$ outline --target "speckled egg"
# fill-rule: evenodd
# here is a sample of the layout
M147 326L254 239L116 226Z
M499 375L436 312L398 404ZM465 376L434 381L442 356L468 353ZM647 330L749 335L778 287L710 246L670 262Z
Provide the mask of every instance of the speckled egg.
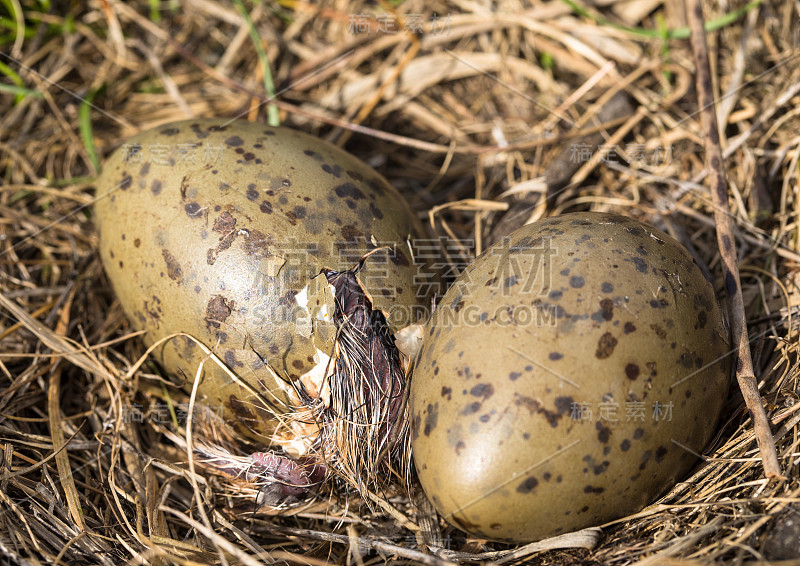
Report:
M239 378L233 379L212 362L206 362L200 400L218 410L242 433L269 441L277 415L324 394L326 371L334 354L333 289L321 272L350 270L366 254L373 252L358 271L358 280L374 308L384 313L393 332L423 317L426 300L413 281L419 272L409 247L409 239L419 236L420 224L401 195L370 167L338 148L301 132L244 121L199 119L165 124L133 137L109 157L97 185L96 219L103 265L125 312L136 329L145 329L148 345L179 331L191 334L212 349ZM155 356L170 375L182 377L187 388L205 355L193 340L181 336L156 349Z
M481 254L458 278L443 298L427 327L412 379L410 401L412 448L420 483L440 514L452 524L476 536L503 541L532 541L604 523L639 511L688 473L714 433L729 385L729 337L713 289L684 247L663 232L625 216L599 213L578 213L549 218L523 227Z

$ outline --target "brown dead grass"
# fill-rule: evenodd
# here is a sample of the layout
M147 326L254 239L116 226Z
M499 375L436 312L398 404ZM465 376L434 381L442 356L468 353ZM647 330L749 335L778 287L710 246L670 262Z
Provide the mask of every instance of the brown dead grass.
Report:
M29 35L4 42L0 57L36 95L0 94L0 419L0 552L14 563L288 563L475 562L563 564L698 564L713 561L750 564L800 556L800 516L797 307L800 303L798 198L800 56L797 2L767 0L739 20L708 36L756 371L786 481L766 481L741 395L732 394L718 437L693 475L642 513L607 526L591 548L550 550L537 546L514 548L472 539L436 520L424 499L410 500L399 492L371 511L358 501L310 500L269 516L250 517L252 491L187 466L180 433L154 395L136 391L158 372L146 362L132 372L143 351L103 278L89 209L96 174L90 147L102 158L135 132L168 121L195 116L265 118L263 71L243 20L233 4L193 0L161 2L158 20L150 15L148 2L95 2L45 14L33 0L22 2ZM282 122L338 142L382 172L430 223L432 232L464 243L450 251L454 268L462 265L496 235L492 228L509 205L523 220L577 210L617 211L648 221L682 241L722 286L704 161L689 42L640 37L577 15L563 2L406 2L395 10L386 4L330 2L322 5L284 0L278 3L246 4L273 68ZM582 161L565 186L550 190L539 177L597 124L591 119L618 90L627 93L633 110L604 128L602 145L617 145L617 154ZM680 1L631 0L588 9L615 24L653 30L662 16L672 30L681 26ZM417 36L379 29L378 14L414 26L419 14L426 29ZM82 109L89 97L90 137L81 137ZM705 6L707 20L719 18L724 11L717 3ZM362 34L350 31L357 15L367 15ZM670 154L653 160L653 152L666 148Z

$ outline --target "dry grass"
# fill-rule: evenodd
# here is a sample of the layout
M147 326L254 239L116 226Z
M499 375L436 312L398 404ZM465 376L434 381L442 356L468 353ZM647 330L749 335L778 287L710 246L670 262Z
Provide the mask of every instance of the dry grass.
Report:
M714 561L749 564L800 556L800 428L796 309L800 304L798 194L800 151L800 4L793 0L765 0L708 36L755 369L786 481L766 481L742 396L732 393L719 434L696 473L643 513L605 527L593 548L545 550L538 546L514 548L472 539L437 521L423 499L410 500L399 492L372 506L329 499L309 500L268 516L251 516L253 490L187 465L180 431L160 400L137 386L154 382L155 367L135 365L144 352L104 281L89 210L98 163L130 134L164 122L198 115L265 119L264 70L237 5L197 0L74 3L68 14L33 0L11 0L0 7L0 83L19 87L0 91L0 321L0 551L12 563L326 563L485 561L554 564L696 564ZM449 250L456 269L497 236L496 225L507 207L519 220L588 209L621 212L653 223L683 242L722 288L710 195L702 183L707 174L689 43L681 34L681 1L651 0L599 3L582 16L564 2L403 2L398 5L334 2L321 5L285 0L245 5L272 67L282 122L342 144L382 172L430 223L432 232L463 243ZM627 93L630 108L598 130L595 115L619 91ZM600 130L600 149L616 145L616 152L595 151L576 162L574 150L588 144L580 135ZM706 19L714 21L745 4L706 5ZM399 27L425 25L421 35L381 29L380 14ZM663 20L676 37L667 40L652 33Z

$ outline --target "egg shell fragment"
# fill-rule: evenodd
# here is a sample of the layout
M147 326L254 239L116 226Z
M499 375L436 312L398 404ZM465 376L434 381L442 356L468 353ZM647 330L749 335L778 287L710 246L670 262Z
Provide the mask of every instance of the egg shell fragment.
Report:
M384 245L390 249L374 253L357 274L376 308L386 313L392 331L423 318L426 299L414 284L418 271L407 242L421 235L421 226L402 196L371 168L339 148L301 132L244 121L197 119L167 124L135 135L110 156L98 181L95 211L102 263L125 312L136 329L146 329L147 345L176 332L189 333L210 347L239 378L238 382L209 360L205 365L200 401L221 412L239 432L268 443L276 425L275 413L293 410L301 401L295 386L303 379L323 390L319 365L334 355L333 295L321 269L348 270L366 253ZM191 339L181 336L156 349L155 357L171 375L183 376L187 389L205 355Z
M409 405L413 454L420 483L438 511L450 523L474 535L500 541L527 542L601 524L639 511L688 473L712 437L727 394L730 359L729 337L711 285L683 246L659 230L622 215L577 212L547 219L523 227L485 251L459 276L440 303L426 329L412 380Z

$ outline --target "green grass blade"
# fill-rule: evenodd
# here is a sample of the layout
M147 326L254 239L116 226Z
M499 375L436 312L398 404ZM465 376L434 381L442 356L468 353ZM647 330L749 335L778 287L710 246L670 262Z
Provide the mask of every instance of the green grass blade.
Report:
M19 98L23 98L29 96L37 98L43 98L43 94L39 91L18 86L0 83L0 93L6 93L15 95Z
M94 143L91 116L92 103L95 97L103 87L101 87L91 92L83 99L79 108L79 123L81 138L83 142L90 160L97 174L101 171L101 166Z
M658 38L677 39L687 39L690 35L688 27L682 27L670 30L628 27L613 22L602 16L594 14L581 6L575 0L561 0L577 15L590 20L599 25L611 27L638 37L652 39ZM741 8L730 12L714 20L707 21L705 25L705 31L715 31L736 22L749 12L762 4L764 0L753 0Z
M14 85L6 85L11 88L15 87L25 89L24 81L22 79L11 67L0 61L0 74L4 75L9 78ZM17 94L15 100L16 105L24 99L24 94Z
M149 0L149 16L150 20L154 23L159 23L161 20L160 8L160 4L161 4L159 0Z
M265 92L270 99L275 99L275 87L268 58L261 42L261 39L250 16L241 0L233 0L236 6L246 23L260 63L262 67ZM277 106L273 104L267 103L267 121L270 126L276 127L280 125L280 120Z

